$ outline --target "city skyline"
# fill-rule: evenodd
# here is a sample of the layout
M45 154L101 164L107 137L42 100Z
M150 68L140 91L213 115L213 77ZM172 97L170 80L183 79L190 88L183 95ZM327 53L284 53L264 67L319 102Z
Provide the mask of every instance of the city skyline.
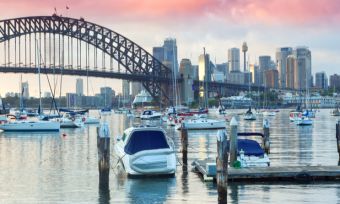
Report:
M337 57L340 48L336 45L340 44L337 34L340 29L336 20L339 15L340 7L335 0L322 1L312 0L305 5L305 1L293 0L283 2L278 0L267 2L250 0L244 1L219 1L197 0L163 2L148 0L137 1L131 0L122 2L104 0L96 3L88 0L81 0L77 1L63 0L57 2L50 0L41 2L36 0L29 0L24 2L16 0L0 4L0 6L8 8L0 14L0 18L4 19L24 16L43 15L51 15L56 7L57 14L76 18L84 17L86 21L94 22L109 28L131 39L151 53L153 47L159 45L168 37L176 38L178 50L178 61L184 58L189 58L194 65L198 65L198 56L203 53L203 47L218 64L228 61L228 49L234 47L241 49L244 40L248 45L249 64L258 63L258 57L262 55L268 55L275 60L275 50L280 47L288 47L307 46L313 52L313 60L312 64L313 76L316 72L325 71L328 76L337 73L337 69L340 65L340 61ZM9 79L5 78L4 83L12 85L13 89L8 91L16 91L18 82L13 80L14 74L8 74ZM103 80L91 78L96 93L100 86L104 86ZM106 79L106 85L118 90L122 87L116 87L117 80ZM37 95L36 91L32 91L32 95ZM35 76L30 75L31 82ZM2 96L6 90L1 89ZM239 66L243 66L242 60ZM40 6L36 7L37 2Z

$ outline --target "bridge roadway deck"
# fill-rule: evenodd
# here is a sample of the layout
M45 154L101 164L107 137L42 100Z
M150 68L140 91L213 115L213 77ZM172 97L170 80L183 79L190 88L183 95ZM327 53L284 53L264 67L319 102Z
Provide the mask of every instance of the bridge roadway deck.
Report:
M311 181L334 181L340 179L340 166L279 166L275 167L255 167L238 169L230 167L228 169L228 182L239 182L250 183L256 181L260 182L267 181L265 182L288 181L292 182ZM216 165L214 165L215 161L213 160L196 160L192 164L195 170L202 175L205 181L212 180L216 178Z

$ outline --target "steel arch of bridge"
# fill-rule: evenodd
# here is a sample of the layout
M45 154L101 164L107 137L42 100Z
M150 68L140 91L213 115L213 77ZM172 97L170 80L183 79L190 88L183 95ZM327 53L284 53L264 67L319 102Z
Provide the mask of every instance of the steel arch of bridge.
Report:
M94 46L109 55L125 68L127 73L131 74L132 80L140 80L147 91L155 98L162 96L163 102L169 102L169 98L161 83L169 83L172 77L172 70L164 65L141 47L129 39L105 27L86 21L83 19L76 19L54 15L52 16L39 16L25 17L2 20L0 22L0 43L11 40L10 39L33 33L50 33L68 36L78 39ZM96 70L97 76L105 76L109 78L111 73L113 78L117 75L104 70L100 71ZM68 71L64 68L63 73L75 73L75 71ZM11 70L4 68L3 69L7 72ZM27 72L28 68L21 71L23 72Z

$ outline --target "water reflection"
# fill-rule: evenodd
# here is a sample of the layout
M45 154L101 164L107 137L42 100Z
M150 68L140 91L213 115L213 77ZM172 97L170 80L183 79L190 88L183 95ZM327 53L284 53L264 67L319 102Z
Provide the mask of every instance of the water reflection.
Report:
M171 189L176 187L176 179L174 178L150 178L148 179L128 179L125 184L127 185L125 187L128 194L129 199L129 203L134 203L138 204L145 203L165 203L167 199L167 198L171 196L170 192L175 192Z

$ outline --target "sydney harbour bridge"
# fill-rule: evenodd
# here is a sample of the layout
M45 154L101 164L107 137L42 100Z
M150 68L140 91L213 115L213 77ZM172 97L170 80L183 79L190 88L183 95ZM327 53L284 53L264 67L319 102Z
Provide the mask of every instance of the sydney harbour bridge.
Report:
M24 17L2 20L0 22L0 46L3 62L0 66L0 72L5 73L38 73L39 69L41 73L84 76L121 79L140 82L149 93L157 100L159 100L166 104L171 103L172 96L169 95L173 77L172 70L164 65L143 48L131 40L118 33L107 28L84 20L83 18L77 19L59 16L55 14L51 16L38 16ZM235 93L235 91L248 90L248 85L240 85L224 83L210 82L206 84L209 92L217 92L221 95L229 95ZM193 88L198 91L203 82L201 81L194 81ZM256 87L252 86L252 90L263 90L263 87ZM183 81L179 77L178 82Z

